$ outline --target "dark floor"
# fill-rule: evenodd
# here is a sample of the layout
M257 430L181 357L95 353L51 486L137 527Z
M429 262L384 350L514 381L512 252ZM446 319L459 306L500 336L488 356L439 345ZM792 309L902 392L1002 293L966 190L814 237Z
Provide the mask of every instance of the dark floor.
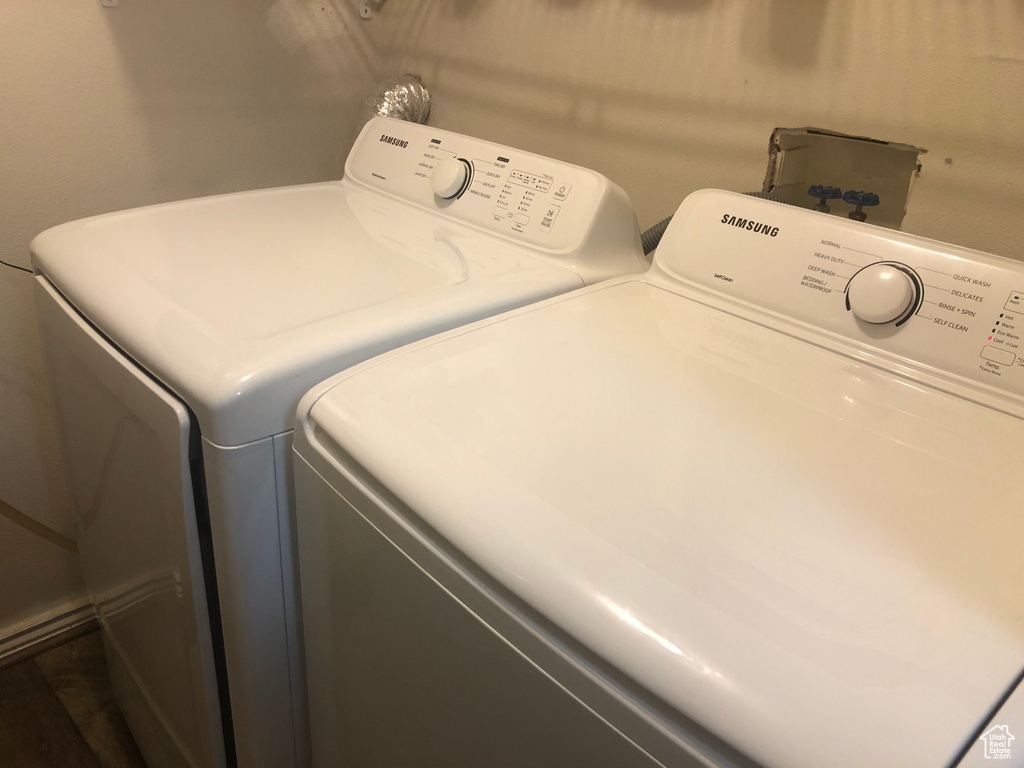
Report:
M113 698L99 631L93 631L76 639L0 670L0 768L145 768L145 764Z

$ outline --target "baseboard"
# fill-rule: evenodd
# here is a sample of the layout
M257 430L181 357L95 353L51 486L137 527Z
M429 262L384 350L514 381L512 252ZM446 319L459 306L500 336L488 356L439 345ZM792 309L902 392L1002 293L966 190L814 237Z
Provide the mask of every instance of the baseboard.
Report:
M83 598L68 603L12 628L1 630L4 634L0 636L0 669L4 668L68 641L97 628L98 624L95 610L89 600Z

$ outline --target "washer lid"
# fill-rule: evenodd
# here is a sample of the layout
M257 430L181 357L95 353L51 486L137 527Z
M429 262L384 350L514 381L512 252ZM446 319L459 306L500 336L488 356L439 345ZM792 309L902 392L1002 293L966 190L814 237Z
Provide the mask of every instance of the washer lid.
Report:
M311 408L304 440L333 439L360 466L506 587L641 685L768 767L947 765L1024 663L1024 421L698 303L650 283L621 279L401 350L340 375Z
M536 251L444 219L385 196L341 181L185 201L76 221L46 231L32 242L37 267L86 317L132 357L183 397L197 414L205 437L223 445L236 445L289 429L300 394L318 381L367 357L465 322L582 286L579 275Z

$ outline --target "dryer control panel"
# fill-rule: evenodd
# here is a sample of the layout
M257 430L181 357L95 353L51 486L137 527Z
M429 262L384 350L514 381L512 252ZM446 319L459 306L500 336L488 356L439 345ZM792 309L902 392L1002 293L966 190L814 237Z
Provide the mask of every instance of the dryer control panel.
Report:
M739 194L705 189L689 196L680 208L660 244L654 261L664 272L769 311L945 372L955 374L1024 398L1024 263L865 224Z
M621 216L623 197L631 220L633 214L624 193L600 174L584 168L485 141L413 123L377 117L365 126L346 163L346 178L394 196L445 216L545 251L566 252L580 247L600 216ZM616 201L608 208L609 198Z

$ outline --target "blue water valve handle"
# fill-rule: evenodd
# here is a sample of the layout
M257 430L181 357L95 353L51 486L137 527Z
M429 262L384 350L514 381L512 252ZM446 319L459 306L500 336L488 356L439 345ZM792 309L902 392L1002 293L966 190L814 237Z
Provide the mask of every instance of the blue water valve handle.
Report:
M871 207L879 205L879 198L877 194L871 192L857 191L849 190L842 195L842 199L845 203L856 206L856 209L848 214L850 218L862 222L866 220L867 216L862 209L864 207Z
M843 196L842 190L836 187L821 185L813 185L809 187L808 194L813 197L823 200L832 199L837 199Z
M825 213L830 213L830 207L827 205L826 200L837 199L842 196L842 192L840 188L824 185L811 185L808 190L809 196L819 199L819 203L813 209Z

